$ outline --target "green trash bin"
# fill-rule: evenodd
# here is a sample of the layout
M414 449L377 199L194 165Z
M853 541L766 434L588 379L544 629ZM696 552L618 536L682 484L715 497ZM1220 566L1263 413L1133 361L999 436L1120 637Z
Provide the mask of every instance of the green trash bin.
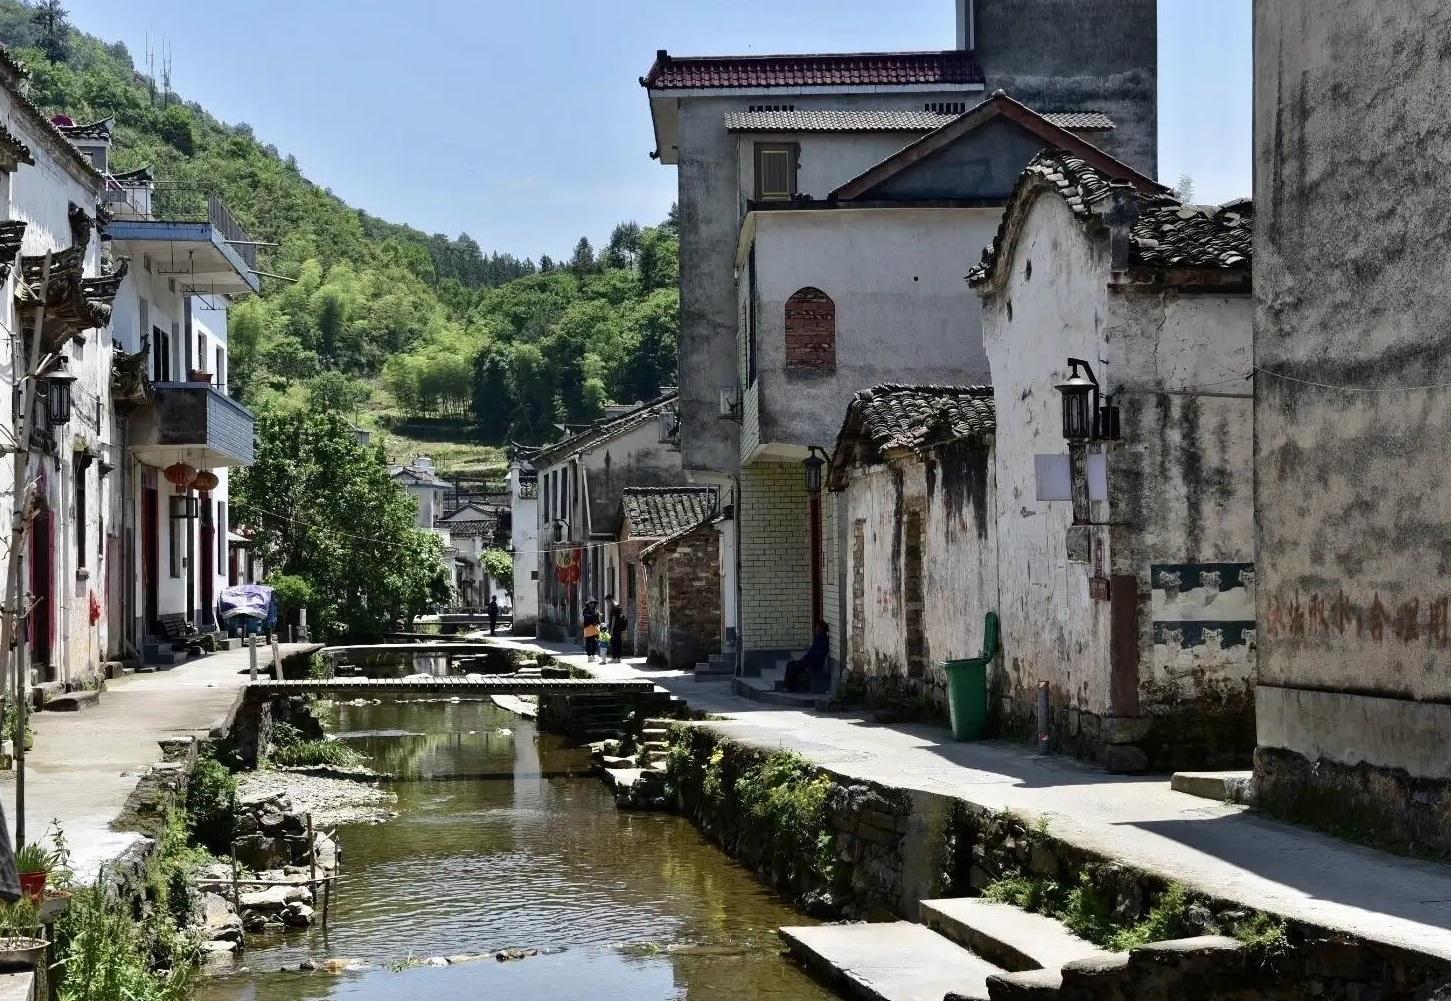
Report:
M948 678L948 697L953 737L959 741L981 740L986 726L988 713L987 666L999 650L998 618L995 612L988 612L985 617L983 649L979 657L947 661L943 666Z

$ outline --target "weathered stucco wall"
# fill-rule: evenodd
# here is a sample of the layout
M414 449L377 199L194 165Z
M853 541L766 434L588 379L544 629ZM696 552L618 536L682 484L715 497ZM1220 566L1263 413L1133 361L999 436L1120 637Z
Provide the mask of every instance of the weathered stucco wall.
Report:
M1100 322L1107 309L1107 262L1102 249L1082 236L1067 206L1057 197L1040 198L1024 221L1017 251L999 266L1011 268L1004 291L983 300L985 342L992 369L998 428L995 441L1003 663L1000 711L1008 730L1030 733L1038 682L1048 681L1054 711L1104 713L1108 706L1109 609L1088 596L1089 565L1068 562L1065 538L1074 518L1071 501L1037 501L1034 456L1065 454L1060 397L1053 386L1067 376L1066 357L1085 358L1096 364L1101 354Z
M846 667L864 685L869 704L919 705L930 716L947 718L946 679L942 661L978 655L983 644L984 614L998 608L997 517L991 450L959 443L931 453L923 460L905 460L852 470L845 490L839 496L846 527L845 584L849 595L847 632L851 639ZM915 603L921 610L920 646L914 643L909 607Z
M1262 570L1259 601L1261 685L1334 690L1362 696L1366 726L1328 732L1316 726L1314 741L1261 733L1309 762L1298 780L1315 785L1314 759L1332 745L1337 759L1373 761L1367 741L1406 709L1392 709L1396 701L1442 702L1451 699L1451 548L1451 470L1446 461L1446 428L1451 425L1451 390L1399 390L1451 383L1451 288L1446 284L1445 235L1451 228L1451 207L1427 166L1451 151L1451 124L1438 110L1446 94L1451 8L1432 0L1384 4L1363 0L1328 5L1297 0L1255 5L1256 363L1267 372L1256 376L1256 470ZM1451 781L1451 756L1442 755L1434 768L1409 751L1400 762L1376 753L1375 766L1405 769L1412 780ZM1413 808L1404 787L1387 781L1382 790L1383 815ZM1369 390L1344 392L1296 380Z
M1107 230L1089 230L1055 195L1044 195L1030 208L1004 267L1005 285L986 299L984 317L997 405L998 502L1002 520L999 545L1006 670L1000 708L1008 731L1031 732L1038 681L1049 682L1054 744L1126 769L1244 761L1252 744L1255 564L1252 516L1251 403L1243 388L1250 367L1251 305L1247 294L1190 293L1110 284ZM1104 462L1103 487L1073 500L1038 500L1034 455L1065 455L1059 392L1069 356L1088 360L1104 390L1117 390L1123 417L1120 441L1074 449L1075 476L1085 489L1089 463Z
M781 96L780 92L680 99L679 110L678 208L680 221L681 320L679 340L679 369L683 458L686 469L735 473L738 460L736 427L717 418L720 390L736 390L735 363L736 305L732 277L744 186L752 182L742 173L740 137L725 130L724 116L727 111L745 111L753 104L787 102L799 110L916 109L931 100L975 100L979 95L958 90ZM813 156L803 163L802 185L823 189L850 178L892 141L866 135L850 151L834 150L832 156ZM898 149L912 138L903 134Z
M756 289L759 443L830 446L854 393L883 383L968 385L988 382L987 358L981 342L980 303L962 278L966 263L976 258L995 231L1000 213L995 209L855 209L830 211L758 213L756 237ZM821 289L836 303L835 369L830 373L785 369L785 308L787 300L804 286Z
M987 93L1000 89L1033 108L1043 110L1094 110L1108 113L1118 128L1091 140L1152 177L1157 171L1157 0L971 0L975 15L973 33L977 58L985 76ZM959 6L959 45L966 45L966 32Z
M835 188L883 160L926 133L921 131L817 133L736 133L738 162L739 196L742 203L755 198L754 147L757 142L793 142L798 145L797 188L802 195L823 200ZM920 100L906 102L906 109L920 111L924 102ZM976 103L979 94L957 95L970 105ZM875 111L889 106L903 107L900 101L895 104L875 103L870 105ZM790 102L802 106L794 98Z

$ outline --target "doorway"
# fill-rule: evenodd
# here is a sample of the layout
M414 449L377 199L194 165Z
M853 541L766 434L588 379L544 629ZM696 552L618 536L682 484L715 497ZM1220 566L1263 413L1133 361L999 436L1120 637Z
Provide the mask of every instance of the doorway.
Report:
M158 488L149 485L142 492L142 561L144 629L147 634L155 635L157 631L159 598L159 531L158 527L159 503Z
M200 536L200 601L201 623L203 627L214 625L215 607L214 591L216 538L216 522L210 491L201 491L200 496L201 517Z
M56 680L57 674L53 656L55 612L53 515L47 510L35 517L32 523L30 564L31 576L30 587L34 604L29 618L30 626L31 664L42 672L40 680L49 681Z

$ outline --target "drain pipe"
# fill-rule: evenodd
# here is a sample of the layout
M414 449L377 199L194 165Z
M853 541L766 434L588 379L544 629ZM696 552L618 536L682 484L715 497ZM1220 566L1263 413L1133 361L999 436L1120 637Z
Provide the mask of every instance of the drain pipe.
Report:
M1039 754L1045 755L1049 754L1050 729L1049 683L1045 680L1039 682L1038 687L1037 711L1038 731L1037 741Z

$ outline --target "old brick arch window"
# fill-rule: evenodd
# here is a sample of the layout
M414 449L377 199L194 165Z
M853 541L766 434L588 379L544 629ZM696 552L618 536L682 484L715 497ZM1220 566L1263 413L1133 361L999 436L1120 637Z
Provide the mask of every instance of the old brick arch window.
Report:
M836 323L834 302L826 293L816 287L805 287L792 294L785 304L785 362L788 373L834 373L836 358Z

